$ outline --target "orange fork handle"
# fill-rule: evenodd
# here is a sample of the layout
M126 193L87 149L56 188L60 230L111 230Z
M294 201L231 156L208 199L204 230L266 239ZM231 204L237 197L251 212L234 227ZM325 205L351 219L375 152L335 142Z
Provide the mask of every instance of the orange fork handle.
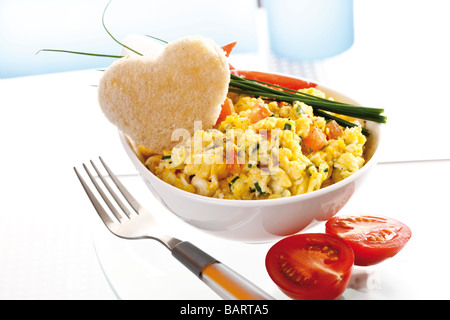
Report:
M210 256L189 242L184 241L176 245L172 250L172 255L180 261L184 265L195 274L207 285L222 298L228 300L273 300L274 298L242 276L228 267Z

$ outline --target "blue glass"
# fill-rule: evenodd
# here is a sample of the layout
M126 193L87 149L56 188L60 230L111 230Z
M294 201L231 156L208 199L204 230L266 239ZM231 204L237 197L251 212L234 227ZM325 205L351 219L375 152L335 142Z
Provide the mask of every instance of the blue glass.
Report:
M353 45L354 37L353 14L353 0L265 0L263 3L267 11L268 24L271 50L277 56L297 61L309 61L327 58L341 53L348 49Z

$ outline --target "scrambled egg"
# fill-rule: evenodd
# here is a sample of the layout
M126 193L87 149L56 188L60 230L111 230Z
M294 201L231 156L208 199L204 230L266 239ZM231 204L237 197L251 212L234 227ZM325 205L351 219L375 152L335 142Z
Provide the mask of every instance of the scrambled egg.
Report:
M233 101L234 113L230 114L213 129L196 131L194 136L162 154L155 154L141 146L140 150L145 159L145 164L151 172L164 181L180 189L205 196L226 199L266 199L293 196L314 191L346 178L359 170L366 163L363 155L366 138L361 131L361 127L344 128L337 126L337 133L331 134L325 118L314 115L312 107L300 102L291 104L268 101L248 96L229 93L228 97ZM313 128L319 128L325 138L323 147L314 151L305 143ZM314 88L302 90L317 96L325 97L324 93Z

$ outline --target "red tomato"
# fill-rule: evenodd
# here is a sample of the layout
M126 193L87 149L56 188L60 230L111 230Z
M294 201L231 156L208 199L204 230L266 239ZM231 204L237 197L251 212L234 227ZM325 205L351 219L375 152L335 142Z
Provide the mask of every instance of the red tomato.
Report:
M250 123L253 124L270 116L272 113L268 108L263 105L258 105L250 111L249 116Z
M241 171L241 166L238 161L237 154L234 148L233 149L229 148L227 148L226 151L226 171L233 174L239 174Z
M339 139L343 134L343 130L335 120L331 120L333 121L328 122L325 127L325 131L327 135L328 139L335 140Z
M303 89L317 86L317 84L296 78L280 75L275 74L256 71L236 70L232 70L232 73L238 76L243 77L247 79L255 80L269 83L293 90Z
M230 57L229 56L234 47L236 46L237 42L236 40L235 42L227 44L228 45L222 46L222 48L225 52L226 57Z
M327 143L326 135L317 127L313 127L308 134L303 140L302 142L312 151L317 151L323 148Z
M228 98L227 97L221 107L221 112L216 122L216 124L218 124L225 120L227 116L232 114L235 112L233 103L231 99Z
M236 45L237 44L237 40L236 42L231 43L224 46L222 46L222 50L224 50L226 57L229 57L232 51ZM234 72L234 70L236 70L230 63L229 66L230 72Z
M345 242L334 236L326 234L316 233L309 234L299 234L282 239L271 247L266 256L266 268L270 277L279 287L285 294L294 299L321 300L330 300L338 298L344 291L348 284L351 274L354 258L353 250Z
M376 264L397 254L406 244L411 237L411 230L404 224L391 218L370 216L354 216L340 217L336 216L327 221L326 226L326 232L339 237L351 246L354 252L356 265L364 266Z

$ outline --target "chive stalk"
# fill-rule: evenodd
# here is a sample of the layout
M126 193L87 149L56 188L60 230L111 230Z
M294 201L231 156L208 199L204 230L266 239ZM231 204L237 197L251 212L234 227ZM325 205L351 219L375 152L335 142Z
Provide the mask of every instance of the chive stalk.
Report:
M229 92L250 95L280 102L285 102L293 104L298 101L305 103L311 106L316 114L323 117L327 120L334 120L342 126L351 127L357 126L357 124L345 120L333 114L343 115L376 122L381 123L386 123L387 118L382 115L385 109L377 108L368 108L331 100L311 95L303 92L297 91L273 84L257 80L252 80L244 78L231 74L229 86ZM123 58L123 56L115 55L92 53L54 49L41 49L36 54L42 51L68 53L100 57ZM110 0L103 11L102 20L102 24L105 30L114 41L123 47L141 56L142 54L120 42L110 33L105 24L105 14L112 0ZM167 44L168 42L150 35L145 36ZM368 136L370 131L362 127L362 133ZM297 106L297 112L303 112Z
M103 12L102 19L102 24L105 30L112 39L117 43L123 47L141 56L143 56L144 55L131 48L122 43L115 38L109 31L106 26L104 21L105 15L106 12L112 0L110 0L105 8Z
M93 56L100 57L119 58L123 58L123 56L115 55L104 54L92 53L83 52L66 50L54 49L41 49L35 54L39 54L41 52L53 52L66 53L82 55Z
M292 104L297 101L303 102L311 106L316 114L328 119L334 120L341 125L350 127L357 125L329 113L348 116L380 123L386 123L387 118L382 115L385 109L379 108L371 108L353 105L345 103L314 96L303 92L293 90L261 81L247 79L231 74L229 90L231 92L250 95L264 98L264 99L290 103ZM363 129L364 135L369 135L368 129Z

